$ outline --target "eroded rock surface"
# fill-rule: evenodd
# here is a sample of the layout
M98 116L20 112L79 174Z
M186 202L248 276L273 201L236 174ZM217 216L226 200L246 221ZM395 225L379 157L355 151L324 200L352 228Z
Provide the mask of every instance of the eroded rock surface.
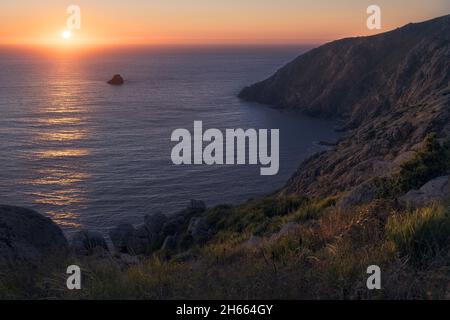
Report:
M432 180L427 183L418 190L412 190L400 198L398 199L405 204L415 207L423 207L427 206L433 202L437 202L444 201L450 198L450 176L443 176Z

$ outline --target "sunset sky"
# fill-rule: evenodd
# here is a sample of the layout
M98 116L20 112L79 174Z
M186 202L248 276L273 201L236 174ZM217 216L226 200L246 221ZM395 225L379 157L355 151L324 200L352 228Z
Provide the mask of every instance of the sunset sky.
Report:
M52 0L14 0L0 2L0 44L55 44L67 41L74 43L95 45L110 44L251 44L318 43L348 36L365 35L386 31L413 21L420 21L450 13L450 0L444 0L339 0L316 0L312 1L300 0L231 0L224 1L212 0L75 0L70 1ZM71 4L81 6L81 30L74 32L72 40L62 40L61 33L65 30L67 16L66 9ZM371 4L378 4L382 10L382 30L371 31L366 28L366 8Z

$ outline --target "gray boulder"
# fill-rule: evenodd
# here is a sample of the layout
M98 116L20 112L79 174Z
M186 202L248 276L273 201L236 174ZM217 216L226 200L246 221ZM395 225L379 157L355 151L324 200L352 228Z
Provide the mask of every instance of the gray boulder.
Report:
M342 197L337 203L337 207L344 207L344 208L367 203L375 199L376 193L376 188L374 184L370 181L368 181L354 188L349 192Z
M154 250L157 244L156 243L159 238L157 233L150 233L145 225L142 225L137 228L129 246L128 251L132 254L137 254L137 255L149 253L150 251Z
M448 199L450 196L450 176L441 176L430 181L423 186L418 190L412 190L403 196L399 198L400 202L406 205L409 205L413 207L424 207L434 202L439 202Z
M161 232L165 223L166 223L168 218L163 213L156 213L152 215L146 215L144 218L144 224L136 228L129 224L122 224L111 230L109 233L110 238L116 250L122 253L127 253L133 255L137 255L146 254L157 249L161 246Z
M258 236L252 235L250 239L245 242L244 242L242 246L247 249L254 249L260 247L263 242L263 240L262 238Z
M95 253L105 253L109 252L109 249L105 239L99 232L95 232L83 230L76 233L73 237L71 243L71 248L76 255L84 256L91 255Z
M187 230L187 234L191 236L194 240L195 241L201 241L205 239L208 235L209 233L208 226L206 222L206 219L202 217L195 217L191 219Z
M122 253L128 253L129 249L132 244L134 240L136 229L130 224L121 224L113 229L109 232L109 236L116 250Z
M270 238L271 241L276 241L285 236L296 230L298 226L299 225L293 222L289 222L285 224L284 224L280 230L280 231L272 235Z
M10 206L0 205L0 264L10 264L14 265L19 262L35 264L49 256L65 256L68 252L68 243L61 230L52 220L43 216L35 211L23 208Z
M177 233L181 233L183 228L184 225L185 227L186 221L187 221L185 216L183 215L176 215L169 218L162 228L162 234L166 236L173 235Z
M159 249L161 247L161 243L162 239L164 239L162 234L164 225L169 221L167 216L159 212L152 215L146 215L144 218L144 224L136 229L136 237L135 237L133 250L138 254L142 254Z

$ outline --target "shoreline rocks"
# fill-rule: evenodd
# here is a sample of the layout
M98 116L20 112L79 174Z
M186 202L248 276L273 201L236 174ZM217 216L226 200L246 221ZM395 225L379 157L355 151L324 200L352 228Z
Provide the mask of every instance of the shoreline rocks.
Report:
M6 206L0 206L0 265L7 264L14 266L17 262L38 263L48 256L55 257L67 257L71 255L81 257L96 255L102 255L117 254L132 257L151 254L158 251L176 252L195 243L200 243L206 240L211 233L206 219L199 215L207 209L204 201L191 200L187 207L176 214L168 216L159 212L144 217L144 223L136 227L127 223L119 225L109 231L109 236L113 246L110 248L106 239L101 233L87 230L80 230L73 235L69 244L61 229L50 219L32 210L18 207Z
M159 250L166 250L173 251L177 249L186 247L187 243L200 242L207 238L209 234L208 226L205 219L197 216L206 210L206 206L203 201L195 200L191 200L186 208L176 214L168 216L160 212L144 216L144 223L136 227L130 224L122 224L110 230L109 235L116 251L122 254L134 255L147 255Z
M205 218L201 217L195 217L190 220L189 225L187 229L187 235L191 236L194 241L202 241L208 237L208 229L209 229Z
M91 255L97 253L103 254L109 252L109 249L105 239L99 232L94 232L86 230L81 230L74 235L71 242L70 246L75 255L82 256L86 256Z
M122 253L127 253L131 245L131 239L136 231L134 227L130 224L120 224L113 229L109 231L109 236L116 250Z

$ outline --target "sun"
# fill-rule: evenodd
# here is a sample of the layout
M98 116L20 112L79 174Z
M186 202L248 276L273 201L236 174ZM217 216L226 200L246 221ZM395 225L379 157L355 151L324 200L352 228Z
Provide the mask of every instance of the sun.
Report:
M69 30L64 30L61 35L63 39L70 39L72 36L72 32Z

